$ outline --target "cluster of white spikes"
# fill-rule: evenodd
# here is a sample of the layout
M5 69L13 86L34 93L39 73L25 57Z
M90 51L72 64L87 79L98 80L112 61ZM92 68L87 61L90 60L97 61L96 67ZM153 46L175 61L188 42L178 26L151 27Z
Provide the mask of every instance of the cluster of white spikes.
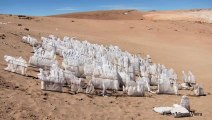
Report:
M59 85L59 92L63 84L69 84L75 91L82 92L84 88L86 88L85 93L93 92L94 88L97 89L103 89L103 94L106 93L106 90L122 90L126 93L131 96L144 96L145 91L152 92L151 86L157 86L157 93L166 94L178 94L178 89L184 88L190 86L191 86L197 89L197 95L201 95L204 94L202 86L195 86L196 82L194 76L190 71L187 76L183 71L184 77L184 83L180 85L177 84L178 77L176 73L172 68L170 69L166 68L164 65L160 64L153 63L150 56L142 57L139 55L134 55L126 51L122 51L118 46L105 46L96 44L92 44L87 41L80 41L75 38L65 37L61 40L61 39L52 35L47 36L49 37L41 37L42 42L38 43L36 39L28 35L23 37L23 41L33 46L34 51L34 55L30 57L29 64L35 66L39 68L40 72L38 76L45 84L43 82L44 89L48 89L48 86L52 86L54 83ZM8 66L6 69L10 71L15 72L16 68L14 70L13 66L23 66L23 69L21 69L21 74L26 74L27 63L22 58L16 59L9 56L5 56L5 60L8 62ZM56 54L63 58L61 68L56 58ZM22 61L23 64L18 63L13 61Z
M36 46L38 43L37 39L34 38L29 35L27 36L23 36L22 39L23 42L31 45L32 46Z
M62 57L63 57L62 67L67 71L72 73L77 77L83 77L92 78L91 82L95 88L103 89L103 85L107 89L119 90L123 88L129 95L133 95L133 91L137 92L141 91L142 96L144 91L151 91L150 85L160 85L159 93L166 93L177 94L176 90L170 85L172 84L176 85L177 79L177 75L173 69L167 69L164 65L152 63L150 54L143 58L138 55L133 55L126 51L122 51L118 46L113 46L111 45L106 47L102 45L92 44L86 41L79 41L74 38L64 37L63 40L52 35L46 37L42 37L42 47L46 51L50 52L54 52ZM139 84L139 81L141 81L142 84ZM49 64L45 65L49 67Z
M177 118L182 117L189 117L193 114L192 113L190 110L190 102L188 96L184 96L186 95L182 96L180 104L173 104L173 106L171 107L154 107L153 110L158 113L165 115L166 114L175 115L173 116Z
M27 63L22 57L16 58L11 56L5 55L4 58L7 63L7 68L6 66L5 70L16 73L24 75L26 75L27 67L28 67Z

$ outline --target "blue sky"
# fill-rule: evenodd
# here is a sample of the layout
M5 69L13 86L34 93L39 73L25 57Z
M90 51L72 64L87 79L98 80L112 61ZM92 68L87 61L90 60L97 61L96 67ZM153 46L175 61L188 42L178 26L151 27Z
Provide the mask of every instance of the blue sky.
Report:
M0 14L19 14L30 15L41 16L57 14L66 13L78 12L89 11L101 10L124 9L135 9L147 11L150 10L170 10L189 9L210 8L212 8L212 0L0 0Z

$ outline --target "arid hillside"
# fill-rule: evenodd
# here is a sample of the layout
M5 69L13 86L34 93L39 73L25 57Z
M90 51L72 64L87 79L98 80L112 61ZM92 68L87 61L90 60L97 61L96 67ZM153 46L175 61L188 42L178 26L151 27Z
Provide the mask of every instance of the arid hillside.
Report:
M132 19L135 20L143 19L143 12L135 10L113 10L109 11L94 11L88 12L72 13L68 14L54 15L50 17L55 17L72 18L87 19L104 20L132 20Z
M56 15L50 16L53 17L74 18L82 19L86 19L105 20L141 20L145 19L154 20L170 20L174 21L178 20L183 21L190 21L208 23L212 23L212 10L210 9L200 9L196 10L187 10L169 11L149 11L149 12L134 10L118 10L100 11L84 12Z
M179 20L190 21L203 22L208 23L212 23L212 10L210 9L208 10L190 10L184 11L186 10L182 11L183 10L179 11L168 11L154 12L150 12L145 15L144 14L144 18L154 20Z

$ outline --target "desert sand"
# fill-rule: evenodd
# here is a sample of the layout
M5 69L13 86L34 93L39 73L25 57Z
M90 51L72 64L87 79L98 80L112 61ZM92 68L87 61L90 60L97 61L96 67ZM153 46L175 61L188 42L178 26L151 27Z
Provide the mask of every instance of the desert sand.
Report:
M75 14L74 17L69 14L65 15L42 17L35 17L24 19L14 15L0 15L0 69L0 119L31 119L38 120L50 119L54 120L87 119L95 120L112 119L114 120L121 119L125 120L158 119L162 120L167 119L176 119L171 116L164 116L154 112L152 107L161 106L170 106L175 103L179 103L182 95L186 94L189 95L191 106L197 113L202 113L202 116L197 116L185 118L194 120L205 119L210 120L212 117L212 106L211 102L212 98L212 77L211 73L212 69L212 24L199 20L195 20L185 17L179 20L174 18L170 19L155 18L153 14L165 14L162 12L152 12L146 13L135 11L131 11L134 13L123 14L129 10L116 12L118 11L102 12L87 13L89 17L85 17L85 13ZM4 71L6 64L3 58L5 54L18 57L21 56L27 60L32 54L33 49L28 45L21 42L22 36L30 34L38 39L42 36L46 36L52 34L60 37L71 36L94 43L109 45L118 45L121 49L126 50L132 53L144 55L151 54L154 63L161 63L177 71L180 83L182 80L181 70L191 70L197 78L197 83L202 84L205 89L207 96L195 97L193 92L181 90L179 95L159 95L153 94L146 97L109 97L95 96L89 97L83 94L78 94L74 95L67 93L58 93L41 90L39 80ZM169 12L169 14L179 15L179 11L173 12ZM109 17L105 18L106 12ZM26 30L27 27L30 31Z

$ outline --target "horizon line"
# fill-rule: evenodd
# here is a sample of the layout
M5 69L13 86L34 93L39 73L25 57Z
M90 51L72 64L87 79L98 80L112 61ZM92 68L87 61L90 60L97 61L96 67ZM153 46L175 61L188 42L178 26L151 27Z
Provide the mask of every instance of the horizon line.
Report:
M150 12L165 11L182 11L186 10L184 11L197 10L212 10L212 8L194 8L192 9L177 9L165 10L161 10L153 9L149 10L133 9L108 9L92 10L79 11L71 12L67 12L56 14L41 15L37 15L21 14L17 14L9 13L3 14L5 13L0 13L0 15L21 15L30 16L41 17L50 16L59 15L68 14L83 13L90 12L105 11L112 11L127 10L133 10L146 12Z

